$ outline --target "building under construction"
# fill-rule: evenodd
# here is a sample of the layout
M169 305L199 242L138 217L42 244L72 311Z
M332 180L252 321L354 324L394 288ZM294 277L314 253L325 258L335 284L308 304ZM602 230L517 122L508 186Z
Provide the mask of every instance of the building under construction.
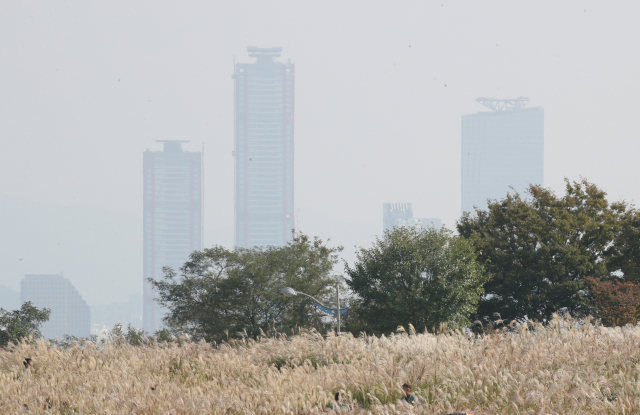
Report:
M529 98L502 99L486 98L478 98L476 101L492 111L462 116L462 152L461 156L462 166L462 212L474 212L474 206L484 210L487 206L487 199L501 200L510 192L524 193L530 184L543 185L544 150L544 110L539 107L526 108Z
M254 246L283 245L291 238L291 232L294 227L294 91L295 68L293 64L275 61L281 55L282 47L266 48L248 47L249 56L257 59L252 63L236 63L233 76L235 87L235 246L248 248Z

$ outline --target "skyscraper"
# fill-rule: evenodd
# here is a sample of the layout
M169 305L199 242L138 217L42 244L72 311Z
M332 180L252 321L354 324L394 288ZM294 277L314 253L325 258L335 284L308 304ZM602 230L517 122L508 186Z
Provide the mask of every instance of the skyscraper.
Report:
M462 212L473 212L473 207L486 208L488 199L503 199L513 189L521 194L532 184L543 185L544 144L544 111L541 107L525 108L529 98L504 99L478 98L477 101L493 111L462 116Z
M235 87L235 246L248 247L268 245L284 245L291 237L291 232L294 227L294 92L295 68L293 64L274 61L281 55L282 47L269 48L248 47L249 56L257 59L255 63L236 63L233 76Z
M177 271L186 262L193 251L202 249L203 205L202 152L183 151L180 144L188 141L168 141L156 140L163 143L163 151L152 151L148 150L143 153L143 239L143 330L153 333L161 327L164 312L154 301L154 291L146 278L161 279L163 275L162 268L168 266Z
M57 275L26 275L21 282L21 289L20 298L21 304L29 300L37 308L49 308L51 312L49 320L42 325L41 331L47 340L57 337L62 340L65 334L80 337L88 337L90 333L90 308L74 287L69 280L65 279L62 274Z

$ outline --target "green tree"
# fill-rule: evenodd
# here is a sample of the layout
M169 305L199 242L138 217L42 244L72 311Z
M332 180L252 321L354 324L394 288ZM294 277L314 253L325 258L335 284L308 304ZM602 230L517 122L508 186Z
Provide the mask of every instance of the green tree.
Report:
M477 263L473 247L467 240L455 236L448 230L415 228L396 228L381 238L377 238L372 247L368 249L361 248L353 267L345 266L348 277L346 283L355 295L352 320L354 326L376 334L393 331L400 325L412 324L417 331L431 330L443 323L468 325L470 315L476 311L478 301L483 292L482 286L485 281L481 267Z
M39 309L31 304L31 302L24 302L20 309L12 311L7 311L0 308L0 347L6 347L9 342L17 343L21 338L27 338L31 335L35 338L41 337L40 326L49 319L50 313L50 309L45 308Z
M332 273L333 267L338 262L338 254L343 248L329 248L318 238L312 239L298 232L289 243L282 247L257 247L249 249L238 248L231 250L218 246L195 252L180 270L180 275L170 268L165 268L163 280L156 281L150 280L158 293L158 302L168 308L169 312L164 321L173 331L186 333L197 339L220 341L241 332L253 337L271 329L288 330L294 327L313 327L323 331L327 325L313 303L304 297L288 298L279 293L280 289L287 286L314 296L322 301L331 295L336 278Z
M640 283L640 212L634 208L627 208L623 214L619 218L620 221L616 237L607 250L608 258L608 268L623 275L624 280L629 282Z
M526 316L531 319L549 320L554 312L567 312L573 315L580 315L588 312L591 302L590 294L583 278L588 276L608 280L615 279L614 271L620 271L620 266L612 265L614 260L623 264L624 249L619 240L625 219L630 212L624 202L608 203L605 192L585 180L571 183L567 179L565 195L559 198L552 191L533 185L528 189L528 198L521 197L518 193L510 194L501 201L489 200L487 210L476 209L475 216L465 213L456 226L459 234L473 242L480 261L491 279L485 284L485 295L479 303L478 317L487 320L497 311L504 319L522 318ZM626 264L628 269L634 268Z

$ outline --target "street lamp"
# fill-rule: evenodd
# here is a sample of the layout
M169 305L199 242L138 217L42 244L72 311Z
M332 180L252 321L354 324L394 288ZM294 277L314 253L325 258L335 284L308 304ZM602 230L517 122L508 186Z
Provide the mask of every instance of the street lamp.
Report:
M340 316L348 311L348 308L340 308L339 288L339 284L336 284L336 301L337 307L335 308L326 307L316 299L312 296L305 293L300 292L290 287L281 288L280 292L287 297L297 296L298 294L303 295L311 299L315 302L317 307L323 312L328 315L336 316L337 324L337 334L341 333L340 332L340 327L341 323Z

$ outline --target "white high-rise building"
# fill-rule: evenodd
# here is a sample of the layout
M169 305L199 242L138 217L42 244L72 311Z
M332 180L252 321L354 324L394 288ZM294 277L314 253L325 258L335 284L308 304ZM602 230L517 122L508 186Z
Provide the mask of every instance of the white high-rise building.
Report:
M202 249L203 204L202 153L185 151L181 148L181 144L188 141L166 141L156 140L164 145L163 151L146 151L143 155L143 239L143 329L151 334L161 328L164 311L154 300L155 295L148 278L158 280L163 278L163 267L171 267L178 273L193 251Z
M28 301L38 308L47 308L51 310L49 320L42 325L41 330L46 339L52 339L58 337L61 341L65 334L80 337L88 337L90 333L90 308L74 287L69 280L65 279L62 274L57 275L26 275L21 282L21 289L20 298L21 304Z
M480 98L476 100L493 111L462 116L462 212L474 212L474 206L484 210L487 206L487 199L501 200L509 193L515 191L523 195L530 184L543 185L544 149L544 110L539 107L525 108L529 98L504 99Z
M294 93L295 64L275 61L281 54L282 47L264 48L248 47L249 56L257 58L255 63L236 63L233 77L235 84L235 201L235 246L247 248L270 245L281 246L291 239L291 232L294 227Z

